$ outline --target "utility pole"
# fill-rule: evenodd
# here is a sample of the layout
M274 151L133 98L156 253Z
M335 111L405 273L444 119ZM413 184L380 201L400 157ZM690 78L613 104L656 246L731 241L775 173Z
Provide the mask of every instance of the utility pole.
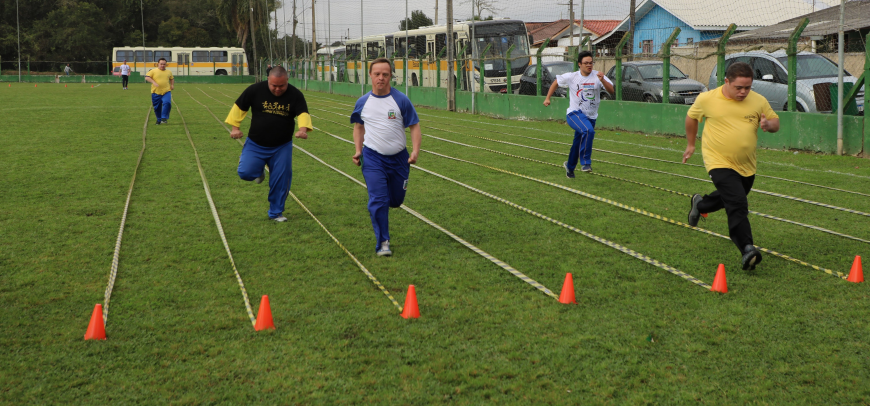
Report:
M573 6L573 0L569 0L569 22L568 26L570 38L569 46L574 47L574 24L575 18Z
M635 39L634 35L635 31L636 16L635 14L636 4L636 0L630 0L630 14L629 18L630 22L630 29L629 42L628 40L629 45L629 49L627 53L629 56L629 60L633 60L634 41Z
M838 84L837 99L838 103L837 116L837 155L843 155L843 135L844 93L843 89L844 83L844 26L845 0L841 0L840 9L838 33Z
M255 37L254 22L254 16L253 11L252 0L249 0L250 20L250 26L252 45L254 61L254 70L253 74L256 75L259 73L259 61L257 58ZM249 71L251 65L249 61Z
M581 0L580 26L580 36L578 44L582 50L584 35L584 18L585 0Z
M316 30L315 7L315 0L312 0L311 10L312 18L311 16L312 22L312 50L311 52L312 58L316 58L316 53L317 49L316 42Z
M448 111L455 111L455 79L454 62L455 58L454 51L453 28L453 0L446 0L446 18L447 20L446 35L448 74L447 93ZM510 73L508 73L508 78L510 78ZM418 50L418 55L421 53Z
M298 22L296 18L296 0L293 0L292 19L293 19L292 24L292 30L291 57L295 59L296 55L296 44L297 40L296 35L296 27Z
M434 24L437 25L438 25L438 13L439 9L438 4L438 0L435 0L435 15ZM473 11L473 6L472 9Z

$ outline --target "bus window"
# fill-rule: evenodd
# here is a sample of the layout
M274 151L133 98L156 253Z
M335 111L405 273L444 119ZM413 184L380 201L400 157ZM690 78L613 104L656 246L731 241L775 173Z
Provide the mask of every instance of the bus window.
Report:
M197 62L211 62L209 56L209 52L207 51L193 51L192 54L192 62L196 63Z
M424 34L423 36L419 36L415 37L416 43L416 48L421 55L421 57L424 52L425 54L426 46L426 37Z
M154 51L154 58L155 60L159 60L160 58L164 58L168 62L172 62L172 60L171 51Z
M125 60L132 61L133 61L134 56L134 52L132 51L117 51L116 54L116 61L120 62Z
M398 54L399 57L404 57L406 49L405 48L405 39L406 38L402 37L400 38L396 38L394 39L395 43L395 50Z
M137 61L152 62L154 62L153 53L152 51L135 51L135 57ZM143 57L143 52L145 53Z
M211 61L214 62L227 62L228 60L227 55L227 51L210 51Z
M446 46L446 34L436 34L435 45L435 49L436 55L439 55Z
M368 42L367 45L367 60L373 60L378 58L380 49L379 44L376 42Z
M408 37L408 57L411 58L417 58L417 48L416 44L415 37Z
M385 56L389 58L393 57L395 51L394 46L394 39L392 38L386 38L385 40L386 54Z

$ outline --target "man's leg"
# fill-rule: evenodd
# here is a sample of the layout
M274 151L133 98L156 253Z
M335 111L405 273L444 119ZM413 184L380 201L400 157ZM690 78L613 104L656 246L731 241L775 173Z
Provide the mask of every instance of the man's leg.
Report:
M164 121L168 120L171 110L171 92L166 92L162 97L162 120Z
M238 174L241 179L247 181L252 181L264 174L266 163L270 156L269 151L248 139L245 143L240 157L238 169Z
M126 89L128 84L128 76L126 75L122 75L122 88Z
M572 146L570 150L567 166L569 170L573 171L576 167L578 162L582 165L590 164L582 161L582 154L585 153L583 147L591 131L594 137L594 130L592 124L582 112L575 111L568 114L566 119L569 126L575 130L575 134ZM588 142L591 146L591 141Z
M292 179L292 160L293 142L288 142L280 147L271 148L271 156L266 161L270 168L269 181L270 189L268 199L270 206L268 214L270 218L275 218L281 216L285 208L286 200L290 191Z
M406 194L410 170L410 164L408 164L409 155L406 149L391 158L392 164L388 171L389 207L394 208L398 208L403 204Z
M712 169L710 173L711 178L718 192L718 199L724 207L728 218L729 236L742 254L746 245L752 245L753 241L750 223L748 219L748 204L747 195L751 188L754 181L754 176L744 177L731 169ZM707 197L703 199L706 203Z
M152 102L156 118L158 123L161 121L162 117L161 118L162 110L162 96L157 94L151 93L152 98Z
M376 240L376 251L380 248L381 242L389 240L389 227L388 214L390 202L390 189L388 183L388 177L383 160L383 156L364 146L363 155L362 173L365 179L369 196L368 208Z
M581 165L591 165L591 158L593 142L595 134L595 124L596 120L586 118L590 125L590 128L587 134L584 138L579 150L580 160Z

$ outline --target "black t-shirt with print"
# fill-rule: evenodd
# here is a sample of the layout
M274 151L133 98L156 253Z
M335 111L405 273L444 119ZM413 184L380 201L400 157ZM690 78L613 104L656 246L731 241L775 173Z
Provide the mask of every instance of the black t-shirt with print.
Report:
M288 89L279 97L274 96L269 90L268 81L262 81L248 87L234 103L242 110L252 112L252 123L247 136L257 144L264 147L277 147L291 141L295 130L295 118L303 113L308 113L307 105L303 95L297 88L288 84Z

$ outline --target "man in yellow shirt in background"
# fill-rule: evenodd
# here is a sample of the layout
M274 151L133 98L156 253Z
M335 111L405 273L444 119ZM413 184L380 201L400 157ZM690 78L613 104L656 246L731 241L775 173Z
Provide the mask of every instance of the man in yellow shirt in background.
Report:
M714 212L724 208L727 214L730 238L742 253L742 270L753 270L763 257L754 245L748 214L748 204L747 195L751 189L756 175L756 150L758 129L767 132L778 132L780 124L778 117L764 97L752 91L753 71L747 63L737 62L728 67L724 86L700 94L688 112L685 125L688 144L682 159L683 164L691 157L695 150L695 143L700 120L706 118L703 134L702 152L706 169L717 190L707 195L694 194L691 199L691 209L688 216L688 223L692 226L697 226L701 214Z
M170 71L166 69L167 62L165 58L160 58L156 69L150 70L146 75L145 80L151 84L152 102L157 120L156 124L167 123L171 109L171 90L174 90L174 77Z

